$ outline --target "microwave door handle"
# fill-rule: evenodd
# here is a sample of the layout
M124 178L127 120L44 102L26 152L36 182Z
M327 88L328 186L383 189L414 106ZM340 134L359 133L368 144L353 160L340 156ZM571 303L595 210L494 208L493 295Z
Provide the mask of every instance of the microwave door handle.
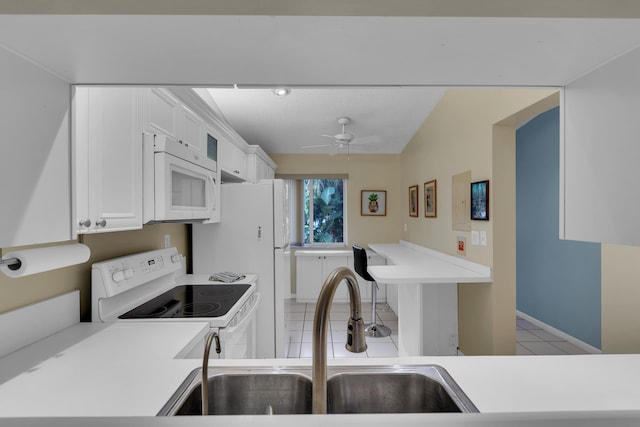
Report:
M217 190L216 181L213 175L208 173L208 177L211 182L211 202L209 211L212 213L217 210L216 198L217 194Z

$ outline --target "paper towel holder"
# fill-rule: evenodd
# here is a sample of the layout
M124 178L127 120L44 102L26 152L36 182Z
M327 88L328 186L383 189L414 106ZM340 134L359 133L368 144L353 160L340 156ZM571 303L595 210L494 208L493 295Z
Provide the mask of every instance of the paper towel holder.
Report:
M0 266L5 265L11 270L17 270L21 267L22 263L19 258L8 258L6 259L0 259Z

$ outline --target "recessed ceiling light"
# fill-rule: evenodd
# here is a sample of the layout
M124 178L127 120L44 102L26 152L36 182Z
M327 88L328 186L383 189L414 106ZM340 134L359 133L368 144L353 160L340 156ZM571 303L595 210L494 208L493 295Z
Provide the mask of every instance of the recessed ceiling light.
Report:
M288 88L275 88L277 89L273 89L273 93L278 96L287 96L292 91Z

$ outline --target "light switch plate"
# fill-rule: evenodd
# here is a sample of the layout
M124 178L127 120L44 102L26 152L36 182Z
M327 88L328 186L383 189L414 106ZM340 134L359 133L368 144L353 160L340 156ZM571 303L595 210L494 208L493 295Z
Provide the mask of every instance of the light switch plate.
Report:
M471 244L474 245L479 245L480 243L480 235L478 231L472 231L471 234Z
M485 231L480 231L480 245L483 246L487 246L487 232Z

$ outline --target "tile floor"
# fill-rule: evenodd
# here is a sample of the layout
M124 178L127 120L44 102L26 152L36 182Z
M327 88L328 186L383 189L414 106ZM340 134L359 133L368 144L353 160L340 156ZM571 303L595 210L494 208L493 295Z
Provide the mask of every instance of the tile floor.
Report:
M379 303L377 309L377 322L386 325L393 331L389 337L377 338L367 337L367 352L358 354L348 352L344 346L346 334L346 322L349 312L349 303L334 302L332 306L327 333L327 355L334 358L349 357L394 357L398 356L397 341L398 319L396 315L387 304ZM585 350L541 328L522 318L516 317L516 355L549 355L588 354ZM285 304L285 317L288 323L289 335L288 340L289 344L287 358L311 358L312 354L311 339L315 303L298 303L293 299L288 299ZM370 323L371 303L363 303L362 307L365 323Z
M567 355L588 354L587 351L545 330L522 318L516 317L516 355Z
M347 357L394 357L398 356L397 341L397 333L398 323L396 314L385 304L377 303L377 323L381 323L387 326L393 331L389 337L378 338L366 337L368 350L363 353L350 353L344 347L346 339L346 322L349 316L349 303L333 302L329 318L329 327L327 331L327 356L336 358ZM288 321L289 343L287 358L312 358L312 329L315 310L315 303L297 303L293 300L287 300L285 306L285 317ZM371 313L371 303L363 303L362 307L365 324L370 323Z

